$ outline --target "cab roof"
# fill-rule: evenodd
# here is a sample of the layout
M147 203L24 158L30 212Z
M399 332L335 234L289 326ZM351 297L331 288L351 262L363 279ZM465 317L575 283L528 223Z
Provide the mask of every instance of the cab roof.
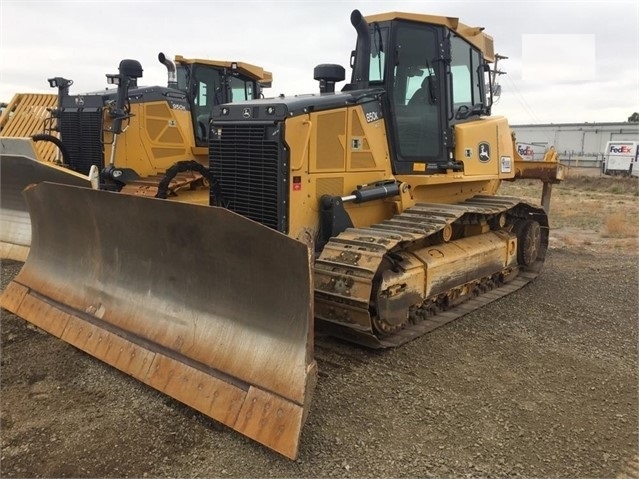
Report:
M397 20L404 20L427 24L445 26L479 49L487 62L495 62L495 57L493 37L483 33L484 27L471 27L460 22L458 18L432 15L400 12L390 12L365 16L365 20L369 23Z
M262 67L243 62L219 60L201 59L196 59L186 58L180 55L175 55L175 63L188 64L199 64L208 65L221 68L230 68L234 65L236 65L238 73L251 77L263 85L272 83L272 73L264 70Z

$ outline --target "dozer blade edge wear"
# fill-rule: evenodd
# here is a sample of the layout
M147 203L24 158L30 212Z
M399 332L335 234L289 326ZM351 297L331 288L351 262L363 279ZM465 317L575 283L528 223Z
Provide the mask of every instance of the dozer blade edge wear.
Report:
M308 412L317 376L312 339L313 321L310 249L304 244L222 208L191 205L43 182L24 191L34 226L30 255L22 270L3 292L1 306L65 341L224 424L290 458L296 458L302 425Z

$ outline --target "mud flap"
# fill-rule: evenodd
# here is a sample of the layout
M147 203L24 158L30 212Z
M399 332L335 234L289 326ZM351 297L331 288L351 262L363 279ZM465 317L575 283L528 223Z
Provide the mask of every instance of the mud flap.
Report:
M301 429L309 409L317 375L313 351L313 321L311 260L310 249L304 244L222 208L194 205L42 182L24 191L33 227L31 253L21 271L0 298L1 306L65 341L289 458L297 457Z
M31 240L31 226L26 204L22 195L22 189L31 184L47 181L79 186L90 187L90 182L86 177L70 170L49 163L38 161L36 152L32 141L27 138L0 138L0 258L24 261L27 257Z

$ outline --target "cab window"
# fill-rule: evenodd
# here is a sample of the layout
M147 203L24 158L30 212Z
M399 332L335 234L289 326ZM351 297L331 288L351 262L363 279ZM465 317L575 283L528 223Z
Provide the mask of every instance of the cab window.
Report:
M386 49L389 42L388 37L389 30L388 27L380 27L379 24L375 24L371 30L371 53L369 69L369 82L374 83L384 81L384 74L386 66Z
M253 98L253 94L254 82L251 80L247 81L239 77L231 77L230 80L232 98L228 100L233 102L249 100Z
M477 112L479 108L485 104L485 99L483 96L484 71L482 67L482 58L480 52L458 36L453 35L451 38L451 59L450 72L452 79L451 103L453 116L457 119L462 119L467 116L472 112Z
M192 86L193 98L193 119L196 138L196 143L200 144L207 140L208 132L208 121L214 105L217 104L216 96L220 90L221 84L221 77L219 69L213 67L196 65L193 71L193 82Z
M392 107L395 111L396 123L396 136L398 148L398 161L412 162L416 161L427 162L440 157L442 149L441 120L439 109L437 68L439 64L438 41L437 30L429 26L417 25L407 23L399 25L396 34L396 58L394 63L391 94Z

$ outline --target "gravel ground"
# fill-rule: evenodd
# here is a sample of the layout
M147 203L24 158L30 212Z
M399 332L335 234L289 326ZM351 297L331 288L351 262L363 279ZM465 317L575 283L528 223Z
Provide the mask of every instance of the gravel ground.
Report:
M617 477L624 469L631 476L638 446L638 254L591 247L570 248L552 241L543 275L520 290L400 348L378 352L319 336L316 348L320 377L313 405L303 432L299 459L293 462L247 439L54 338L35 329L3 310L1 319L0 420L1 441L0 472L1 477L512 477ZM19 270L21 263L2 263L2 289Z

